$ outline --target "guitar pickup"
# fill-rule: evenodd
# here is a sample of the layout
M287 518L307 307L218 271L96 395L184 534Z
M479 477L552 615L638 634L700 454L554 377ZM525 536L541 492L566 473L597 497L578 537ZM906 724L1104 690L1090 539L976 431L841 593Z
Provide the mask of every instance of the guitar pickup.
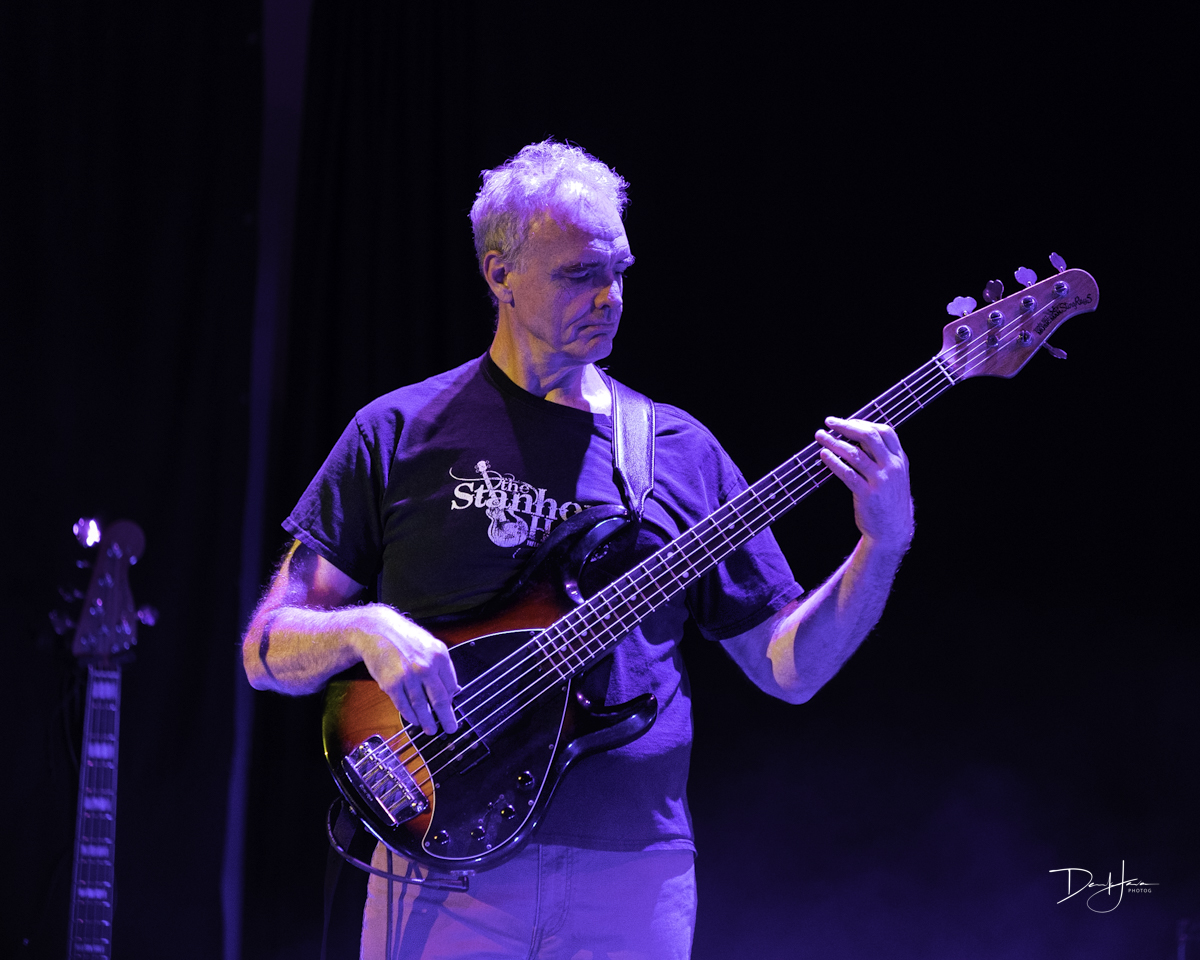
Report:
M369 737L350 752L342 761L343 768L361 798L371 803L375 810L393 825L398 825L426 811L429 806L428 800L406 767L402 758L376 733Z
M485 758L490 752L483 739L478 736L468 718L456 710L459 727L454 734L447 735L443 734L432 737L418 736L418 740L428 742L429 747L422 745L420 749L424 755L433 756L433 750L437 750L437 769L435 786L451 777L462 774Z

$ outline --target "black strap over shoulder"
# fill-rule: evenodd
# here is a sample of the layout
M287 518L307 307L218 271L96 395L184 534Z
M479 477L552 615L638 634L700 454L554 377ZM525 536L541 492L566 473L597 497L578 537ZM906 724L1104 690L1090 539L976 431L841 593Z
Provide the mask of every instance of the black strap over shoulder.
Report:
M641 519L647 498L653 490L655 418L653 403L648 397L606 376L612 399L613 443L613 460L614 478L626 508L632 516Z

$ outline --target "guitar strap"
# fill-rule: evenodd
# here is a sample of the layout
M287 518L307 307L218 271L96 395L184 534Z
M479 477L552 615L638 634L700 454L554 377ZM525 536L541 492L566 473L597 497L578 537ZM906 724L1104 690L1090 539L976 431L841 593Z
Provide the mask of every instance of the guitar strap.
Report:
M654 489L655 417L653 402L642 394L622 384L605 374L612 398L613 439L612 444L614 480L629 514L638 520L642 518L646 500Z

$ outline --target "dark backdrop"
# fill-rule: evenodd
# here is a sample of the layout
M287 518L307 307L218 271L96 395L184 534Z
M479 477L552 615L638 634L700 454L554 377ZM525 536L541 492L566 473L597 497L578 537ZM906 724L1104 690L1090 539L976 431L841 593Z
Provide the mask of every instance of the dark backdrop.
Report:
M1053 337L1069 361L1038 354L1015 382L971 380L904 427L918 504L918 536L880 628L828 688L800 709L770 702L733 675L720 651L688 638L698 726L692 785L702 895L696 957L1175 957L1177 921L1200 918L1197 848L1197 656L1186 610L1192 511L1184 368L1183 69L1171 46L1177 25L1144 21L1093 30L1056 15L950 21L901 15L654 12L456 9L315 3L309 49L288 313L269 338L270 408L264 535L270 555L283 517L356 407L384 391L478 355L488 344L491 310L475 271L466 216L480 171L547 134L581 143L632 181L627 227L637 257L612 373L706 421L751 478L804 445L824 414L853 410L936 351L946 302L1024 264L1046 276L1051 249L1099 279L1102 305ZM62 5L4 15L11 169L4 190L6 457L15 532L3 582L13 644L16 730L11 937L30 937L29 956L57 954L73 817L71 667L43 618L73 557L69 521L94 508L142 521L150 544L134 588L163 611L126 683L116 930L121 957L220 955L219 885L231 748L254 285L261 54L256 11L216 3L200 12ZM325 856L321 818L332 792L317 746L317 702L255 695L243 948L251 958L315 957ZM848 496L828 488L777 526L801 583L816 584L854 543ZM1159 884L1103 916L1064 896L1062 866L1116 874ZM339 946L355 909L350 881L338 902Z
M119 956L221 956L220 876L230 755L241 509L245 484L249 322L253 305L256 191L260 129L259 13L252 4L214 2L183 7L144 3L92 4L54 0L44 4L4 4L0 17L4 162L0 238L4 377L0 377L6 528L2 603L10 655L5 670L12 756L6 770L1 956L64 957L83 688L63 641L50 631L46 613L64 605L55 588L83 589L88 578L73 565L86 554L72 539L71 524L82 514L133 518L146 529L147 550L130 577L136 598L161 610L160 626L143 630L139 660L126 671L122 709L116 912Z

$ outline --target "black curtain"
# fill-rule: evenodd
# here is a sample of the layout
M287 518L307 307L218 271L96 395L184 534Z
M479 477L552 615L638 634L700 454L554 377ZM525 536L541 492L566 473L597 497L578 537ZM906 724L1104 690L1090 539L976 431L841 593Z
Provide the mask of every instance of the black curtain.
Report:
M5 790L7 830L0 955L61 958L65 953L82 697L81 675L46 617L55 607L73 611L55 589L85 589L88 574L74 565L89 555L72 539L72 522L84 514L133 519L144 528L148 547L130 576L135 598L160 610L158 626L142 629L137 660L124 670L116 859L118 897L115 926L118 957L215 957L221 954L220 879L232 729L232 694L238 634L237 579L245 472L249 334L253 296L260 111L259 10L251 3L189 5L50 3L5 5L0 20L5 164L0 239L3 286L3 448L8 545L1 584L10 654L5 672L14 737Z
M611 368L619 378L706 421L750 478L805 445L823 415L853 410L938 350L945 303L1025 264L1046 276L1051 249L1099 279L1100 311L1072 319L1053 340L1070 359L1038 354L1016 380L966 382L903 428L918 504L918 536L882 625L830 686L800 709L769 701L731 673L721 651L687 638L698 726L692 780L701 902L695 957L1174 956L1178 921L1199 916L1196 654L1188 605L1189 450L1179 385L1186 381L1185 71L1179 24L1143 20L1093 27L1053 17L946 20L899 10L871 14L658 7L617 12L537 6L317 3L312 13L288 313L267 341L271 409L263 543L283 546L282 519L357 406L385 391L481 354L490 339L491 309L475 268L467 218L480 171L548 134L582 143L633 183L627 223L637 262ZM7 165L3 196L4 442L13 535L5 564L16 722L3 952L60 955L73 820L78 674L45 620L61 581L81 586L70 522L90 510L141 521L149 544L133 588L162 613L125 676L116 934L121 957L220 955L220 879L234 702L259 167L260 46L257 8L217 3L193 10L58 3L0 12ZM326 857L322 817L333 792L319 749L319 702L257 694L249 794L243 956L315 957L320 936ZM802 583L814 585L854 543L847 497L829 488L781 521L776 532ZM1061 867L1120 872L1159 884L1103 917L1063 897ZM335 906L332 956L352 956L362 879L345 874Z
M1194 844L1196 669L1179 606L1144 602L1182 584L1177 567L1134 561L1166 552L1165 529L1148 518L1157 498L1141 471L1117 466L1143 415L1171 407L1169 384L1127 360L1132 345L1119 332L1144 291L1132 282L1180 232L1170 214L1182 141L1162 121L1178 103L1178 71L1169 57L1152 66L1139 34L1072 27L1074 43L1015 24L914 22L892 13L870 23L809 13L625 11L620 17L547 7L347 5L316 1L312 24L286 375L279 388L271 492L283 517L355 409L375 395L477 356L489 340L491 310L474 264L466 215L483 168L548 135L581 143L633 182L627 225L637 258L611 370L630 384L699 415L753 478L802 446L825 414L851 411L937 352L948 301L1028 266L1047 276L1051 250L1094 273L1103 289L1100 312L1072 320L1054 340L1071 358L1035 357L1015 382L970 381L904 427L918 501L919 535L881 627L832 685L802 709L771 702L735 677L721 651L688 637L698 728L692 783L702 893L696 957L1054 956L1077 947L1097 957L1173 949L1177 921L1194 911L1200 875L1181 851ZM262 889L282 862L298 880L247 915L254 956L286 956L278 935L315 938L324 857L318 823L333 793L316 749L317 703L261 696L255 755L259 806L271 812L249 841L263 853L250 888ZM802 583L816 584L855 540L846 496L827 489L777 526ZM1156 891L1104 918L1062 898L1060 866L1120 871L1122 859ZM352 956L358 877L345 900L340 948ZM1129 63L1153 67L1158 82L1129 82Z

